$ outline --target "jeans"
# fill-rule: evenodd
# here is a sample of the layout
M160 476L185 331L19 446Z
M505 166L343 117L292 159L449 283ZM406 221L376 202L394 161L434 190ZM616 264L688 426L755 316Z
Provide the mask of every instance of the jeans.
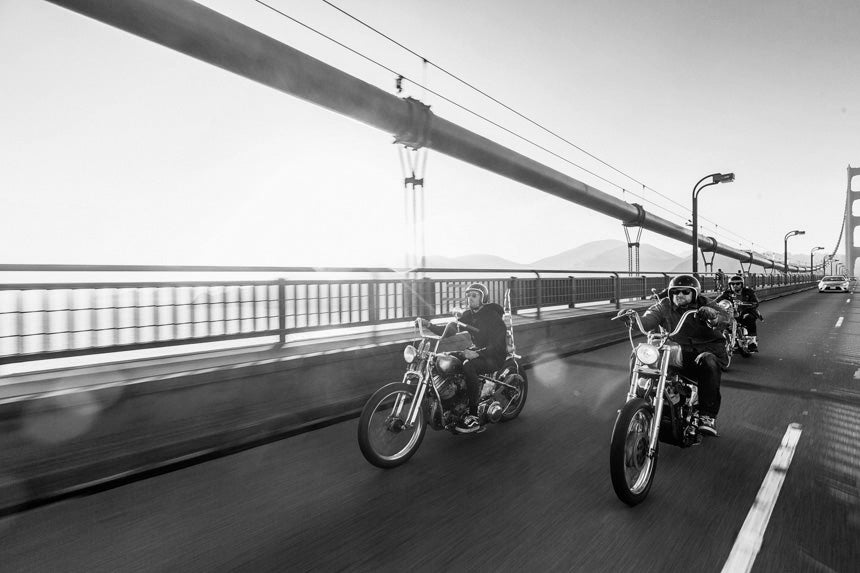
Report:
M750 312L746 312L741 314L738 318L738 322L746 328L749 335L752 336L756 336L757 332L756 328L757 318L755 314Z
M473 415L477 415L477 406L480 398L481 384L478 374L492 372L500 368L495 362L485 357L479 356L478 358L466 360L463 364L463 371L467 388L467 393L469 404L469 414Z
M718 358L711 352L703 352L689 346L682 346L683 361L682 374L697 381L699 397L699 410L700 414L714 417L719 413L721 401L720 386L722 370ZM701 355L702 357L697 365L696 358Z

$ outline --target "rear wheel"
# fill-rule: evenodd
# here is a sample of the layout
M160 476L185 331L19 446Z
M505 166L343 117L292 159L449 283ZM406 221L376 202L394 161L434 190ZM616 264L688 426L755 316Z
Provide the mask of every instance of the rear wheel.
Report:
M404 463L416 452L426 434L426 423L423 408L419 408L415 423L411 427L406 425L407 416L415 397L415 387L404 383L392 383L381 388L373 394L363 408L359 421L358 432L358 440L361 451L369 463L382 468L392 468Z
M648 456L650 431L654 422L653 409L647 401L637 398L627 402L619 412L613 431L610 447L610 471L613 488L619 499L630 506L634 506L645 500L652 486L657 464L657 450L652 457Z
M496 393L496 398L500 403L503 411L499 422L506 422L512 420L518 416L524 407L528 393L528 382L524 371L520 370L507 376L503 381L513 387L502 386Z

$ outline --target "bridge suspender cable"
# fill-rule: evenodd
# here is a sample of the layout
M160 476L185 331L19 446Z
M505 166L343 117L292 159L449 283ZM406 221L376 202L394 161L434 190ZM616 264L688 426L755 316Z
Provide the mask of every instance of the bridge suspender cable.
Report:
M636 207L435 115L416 100L402 99L311 57L260 32L190 0L173 0L169 2L153 0L48 0L51 2L299 98L303 99L390 133L399 141L413 148L426 147L625 222L637 217L639 213ZM643 217L641 227L685 243L692 243L692 231L646 212ZM697 237L698 246L738 260L747 259L748 253L717 244L710 237ZM773 260L754 253L753 262L764 267L773 266Z

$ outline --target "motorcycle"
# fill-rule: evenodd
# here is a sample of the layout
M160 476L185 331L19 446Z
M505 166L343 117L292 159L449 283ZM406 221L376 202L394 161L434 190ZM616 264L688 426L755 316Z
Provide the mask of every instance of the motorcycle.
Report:
M691 310L684 313L675 329L670 334L661 328L659 332L646 332L638 314L627 308L611 320L626 318L632 349L630 383L626 403L619 411L614 425L610 447L610 471L613 488L620 500L633 507L645 500L651 489L657 465L659 441L684 448L698 444L702 441L698 433L698 386L696 381L681 374L682 356L681 346L669 339L679 332L688 318L697 311ZM633 316L640 331L647 337L647 341L638 345L633 342Z
M726 371L731 363L732 356L734 352L738 352L745 358L751 357L751 352L748 347L753 338L748 333L747 328L740 323L737 319L742 314L744 307L750 307L755 306L751 303L747 303L736 299L734 300L724 300L717 303L725 309L731 317L729 325L724 331L724 336L726 339L726 350L728 358L728 363L724 369Z
M404 349L403 358L408 365L401 382L390 383L377 390L368 400L361 413L358 429L358 439L360 450L369 463L382 468L391 468L403 464L413 456L422 442L428 425L435 430L448 430L454 433L457 422L468 413L468 400L464 375L462 371L463 351L473 347L470 331L475 329L456 320L447 324L442 336L423 330L420 319L415 322L421 339L416 346L411 344ZM528 391L528 382L515 349L510 321L509 298L505 297L508 356L499 370L478 376L482 386L477 411L482 431L488 423L503 423L515 419L524 407ZM455 332L458 326L463 332Z

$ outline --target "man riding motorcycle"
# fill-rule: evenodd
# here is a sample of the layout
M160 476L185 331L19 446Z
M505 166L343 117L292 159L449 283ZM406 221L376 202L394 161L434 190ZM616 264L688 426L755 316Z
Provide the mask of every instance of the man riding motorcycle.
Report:
M744 277L736 275L729 280L729 285L727 289L715 299L715 303L723 300L734 301L736 300L749 305L741 306L739 311L738 322L745 327L750 338L748 348L750 352L758 352L757 341L757 333L756 324L761 315L757 309L759 305L759 301L753 289L744 285Z
M679 275L672 279L667 289L668 297L660 300L648 309L641 318L644 330L652 330L660 326L671 332L676 327L684 312L697 309L696 317L701 321L687 321L681 330L672 339L682 347L682 374L697 381L699 390L699 433L717 437L716 420L721 404L720 386L722 369L728 362L722 330L729 323L729 317L723 309L700 295L701 289L699 281L691 275Z
M506 329L502 316L504 311L499 304L489 302L489 292L487 287L480 283L472 283L465 289L469 308L465 311L459 321L468 326L476 349L464 351L463 373L466 382L469 406L469 413L460 420L455 429L460 433L471 433L480 430L480 424L477 413L481 387L479 374L496 371L503 365L506 355ZM434 325L422 317L421 325L440 335L444 333L445 325Z

